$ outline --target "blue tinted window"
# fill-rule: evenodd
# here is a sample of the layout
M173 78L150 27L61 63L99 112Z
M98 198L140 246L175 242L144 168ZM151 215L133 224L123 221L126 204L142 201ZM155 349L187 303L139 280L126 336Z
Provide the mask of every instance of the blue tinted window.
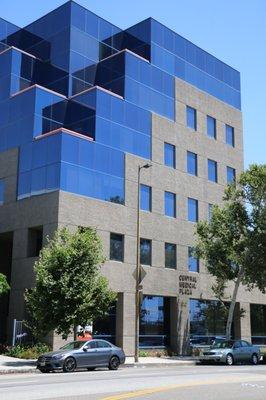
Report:
M140 264L144 265L148 265L151 266L152 264L152 241L148 239L145 239L141 238L140 241Z
M149 186L141 184L140 191L140 206L141 210L147 211L151 211L152 207L152 202L151 204L152 198L152 194L151 196L152 190L153 189Z
M235 146L234 129L232 126L226 125L226 143L231 146L233 147Z
M216 119L210 116L207 116L207 135L212 138L216 139Z
M190 198L188 198L188 221L195 222L199 221L198 220L198 200Z
M4 202L4 180L1 179L0 182L0 204L1 206Z
M208 222L210 222L212 217L212 214L213 204L209 203L208 206Z
M165 243L165 267L168 268L176 269L176 245L174 244L169 243Z
M208 159L208 180L213 182L217 182L218 180L217 166L217 162L213 160Z
M165 192L165 215L171 217L176 217L176 195L173 193L169 192Z
M152 348L157 347L162 347L166 346L169 339L170 322L170 303L169 298L165 297L145 295L142 302L141 307L140 330L140 347L148 347Z
M227 183L229 184L233 182L234 180L235 182L236 173L235 169L227 166Z
M193 108L189 106L188 105L186 109L187 123L187 127L188 127L194 130L197 130L197 120L196 109Z
M197 176L197 154L188 151L187 154L187 172L190 174Z
M176 166L176 161L175 146L168 143L165 143L164 146L164 155L165 165L170 167L175 168Z
M188 247L188 270L191 272L199 272L199 259L197 258L193 255L193 250L195 250L191 247Z

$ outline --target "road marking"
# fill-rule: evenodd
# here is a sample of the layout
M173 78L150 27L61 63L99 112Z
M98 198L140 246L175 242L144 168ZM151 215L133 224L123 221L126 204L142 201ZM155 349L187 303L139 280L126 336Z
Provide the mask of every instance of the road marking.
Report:
M229 378L219 380L207 381L197 381L179 384L166 386L133 391L121 394L115 395L110 396L102 398L101 400L120 400L143 396L145 395L163 392L172 390L180 388L189 387L208 385L213 385L225 383L237 383L241 382L243 386L243 377L236 378L232 379L227 379ZM262 381L262 377L256 377L250 378L251 381Z

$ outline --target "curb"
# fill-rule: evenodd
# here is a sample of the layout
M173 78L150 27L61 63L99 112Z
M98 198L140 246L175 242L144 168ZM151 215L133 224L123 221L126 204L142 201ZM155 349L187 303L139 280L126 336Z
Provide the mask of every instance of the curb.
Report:
M20 369L16 368L18 369L12 369L0 370L0 376L2 375L13 374L17 374L34 373L38 373L38 370L36 368L32 369Z
M157 367L186 366L192 366L196 364L196 361L192 361L187 360L187 361L178 362L164 363L143 363L135 364L137 363L128 364L124 364L120 366L121 369L134 368L144 368L153 367L153 368ZM37 368L25 369L20 368L16 368L14 369L6 369L0 370L0 375L15 374L38 373L40 373L38 369Z
M191 366L196 365L196 361L182 361L184 362L180 362L162 363L142 363L136 364L138 363L128 364L124 364L119 367L121 368L138 368L157 367L162 367L181 366Z

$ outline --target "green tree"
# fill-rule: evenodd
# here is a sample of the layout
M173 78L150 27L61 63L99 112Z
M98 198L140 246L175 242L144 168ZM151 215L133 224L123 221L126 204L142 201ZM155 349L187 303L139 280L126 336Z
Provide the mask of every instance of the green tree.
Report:
M226 337L229 338L231 330L237 295L240 284L245 285L249 291L255 286L265 294L266 282L266 164L262 165L251 165L247 171L242 173L237 181L228 186L225 191L223 207L213 206L211 222L201 221L197 225L197 242L195 251L198 256L205 260L209 273L215 277L215 283L212 288L218 299L224 302L224 293L230 281L233 285L226 327Z
M99 269L104 260L101 241L95 230L91 228L79 229L75 233L71 233L64 227L63 229L56 231L55 235L41 251L39 259L35 264L36 280L36 285L33 289L26 291L25 298L29 317L28 324L36 337L41 337L54 330L65 339L79 325L84 326L98 318L106 315L110 306L116 298L115 294L109 290L107 279L101 275Z
M6 278L6 276L1 273L0 274L0 296L6 294L9 290L10 288Z

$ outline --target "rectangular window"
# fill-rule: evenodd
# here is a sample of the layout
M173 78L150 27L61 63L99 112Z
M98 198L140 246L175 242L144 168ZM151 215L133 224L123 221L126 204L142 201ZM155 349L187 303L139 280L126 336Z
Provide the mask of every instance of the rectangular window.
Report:
M210 224L212 216L212 212L213 204L209 203L208 206L208 221Z
M227 183L229 184L235 181L236 175L236 173L235 169L227 166Z
M186 111L187 127L188 127L196 131L197 129L197 116L196 109L193 108L189 106L187 106Z
M176 269L176 245L174 244L169 243L165 243L165 267L167 268Z
M149 186L141 184L140 191L140 206L141 210L147 211L151 211L152 209L152 188Z
M169 192L165 192L165 215L171 217L176 217L176 195L173 193Z
M211 138L216 139L216 119L210 116L207 116L207 135Z
M124 260L124 235L114 233L110 233L110 260L113 260L123 262Z
M234 128L232 126L228 125L226 125L226 143L231 146L234 147L235 145Z
M174 168L176 168L176 155L175 146L171 144L167 143L164 143L164 161L165 165Z
M197 176L198 171L197 170L197 154L193 153L194 152L187 151L187 171L189 174Z
M3 205L4 201L4 180L0 180L0 205Z
M151 240L141 238L140 241L140 264L145 265L151 266L153 264L151 263L152 257L152 244Z
M38 257L40 252L42 248L43 242L43 227L35 227L33 228L29 228L28 231L28 257Z
M193 255L193 247L188 247L188 270L191 272L199 272L199 259Z
M198 200L192 198L188 198L188 221L193 222L197 222L198 220Z
M217 183L218 179L217 168L217 162L213 160L208 159L208 180Z

